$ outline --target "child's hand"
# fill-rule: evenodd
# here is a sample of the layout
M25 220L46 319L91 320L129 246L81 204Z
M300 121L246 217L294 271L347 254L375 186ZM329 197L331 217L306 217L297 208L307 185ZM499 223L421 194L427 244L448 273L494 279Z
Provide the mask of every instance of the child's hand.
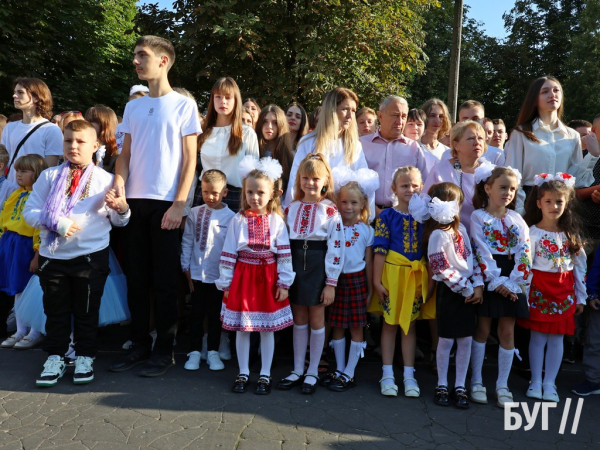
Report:
M277 290L276 295L275 297L278 302L281 302L287 299L288 297L288 290L280 287Z
M116 197L114 190L111 190L106 193L105 199L106 203L109 208L121 213L125 212L128 209L128 205L125 196Z
M30 263L29 271L32 273L36 273L39 267L39 263L38 262L39 258L39 254L38 251L36 251L34 256Z
M588 302L588 303L594 310L598 310L600 306L600 299L594 299Z
M327 285L323 290L321 296L321 302L324 306L328 306L332 304L334 302L335 296L335 289L333 286Z
M105 201L108 207L112 209L116 210L117 204L116 202L117 194L116 190L113 188L106 193L105 197Z
M228 298L229 290L225 290L224 292L223 290L224 298Z
M191 278L191 274L189 270L188 271L184 271L184 273L188 282L190 293L194 292L194 286L193 282Z
M594 203L600 203L600 191L596 190L595 189L591 195L591 198Z
M81 230L81 228L74 220L65 235L65 237L69 237L76 233L77 231Z
M499 285L495 290L495 292L499 293L501 295L506 298L508 296L511 294L511 291L506 287L502 285Z
M389 296L389 294L388 290L384 287L382 283L380 281L379 283L375 282L374 284L374 288L380 300L383 300L384 298Z
M576 316L581 315L584 309L584 305L582 304L577 304L575 313L573 314Z
M468 303L479 304L483 302L483 286L478 286L474 288L474 293L469 297L465 299L465 302Z

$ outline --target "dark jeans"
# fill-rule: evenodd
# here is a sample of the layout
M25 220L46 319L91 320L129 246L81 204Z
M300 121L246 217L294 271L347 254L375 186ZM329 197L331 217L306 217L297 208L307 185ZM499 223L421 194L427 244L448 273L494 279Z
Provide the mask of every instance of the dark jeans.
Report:
M76 354L80 356L95 357L97 352L97 335L100 304L106 280L109 273L109 247L91 254L67 260L51 259L39 256L39 269L38 273L42 289L44 293L43 298L44 311L46 315L46 338L42 349L50 355L58 355L62 357L67 351L69 347L71 331L73 328Z
M128 302L132 320L131 331L131 339L133 343L151 347L152 339L149 333L151 304L150 289L154 289L154 313L157 336L154 351L156 355L170 355L173 349L173 341L176 335L178 319L177 301L178 295L178 282L181 271L179 257L180 244L179 229L165 230L160 227L164 214L171 207L172 202L144 199L127 199L131 209L131 216L128 226L124 228L123 247L128 290Z
M0 338L4 338L8 335L7 328L7 319L10 312L14 305L14 296L10 296L6 293L0 290Z
M190 351L201 351L204 332L203 326L205 317L207 317L208 325L207 351L218 351L220 342L221 328L220 316L222 303L223 293L217 289L215 283L205 283L194 280L194 291L191 295L192 308L191 311Z

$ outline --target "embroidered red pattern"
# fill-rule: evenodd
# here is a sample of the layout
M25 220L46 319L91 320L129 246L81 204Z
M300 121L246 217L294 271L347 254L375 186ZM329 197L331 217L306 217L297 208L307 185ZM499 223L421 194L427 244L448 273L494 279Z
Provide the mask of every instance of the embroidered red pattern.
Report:
M253 216L247 217L248 231L248 245L251 250L258 252L270 250L270 215L262 215L260 216Z
M204 207L198 209L196 221L195 234L196 242L200 242L200 250L205 252L208 237L208 233L209 227L212 211Z
M470 250L469 249L465 244L464 240L462 237L462 235L458 234L457 238L454 242L454 246L457 258L462 259L466 261L467 259L471 254Z
M294 231L299 235L305 235L309 234L313 232L316 216L317 203L311 204L307 204L301 203L298 211L297 212L294 224Z
M445 270L450 269L450 264L444 252L432 253L434 254L429 255L429 261L432 271L437 274L441 273Z

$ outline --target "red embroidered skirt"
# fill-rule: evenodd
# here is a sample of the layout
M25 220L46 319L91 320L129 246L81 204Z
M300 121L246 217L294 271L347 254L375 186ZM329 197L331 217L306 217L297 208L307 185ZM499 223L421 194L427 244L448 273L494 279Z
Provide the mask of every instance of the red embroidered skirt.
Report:
M532 279L529 297L529 307L530 317L526 319L519 319L518 324L523 327L534 331L551 334L573 335L575 328L574 314L576 309L576 303L574 287L574 277L572 271L555 273L545 272L533 269L532 274Z
M223 303L221 313L221 318L224 329L235 331L258 332L274 332L293 325L293 321L291 309L287 299L281 302L275 300L277 289L276 283L278 278L276 262L265 264L256 264L244 262L238 259L235 266L233 278L227 298L223 297Z
M367 280L365 270L355 273L341 274L338 279L334 303L326 309L326 317L327 321L331 326L343 328L358 327L362 327L367 325Z

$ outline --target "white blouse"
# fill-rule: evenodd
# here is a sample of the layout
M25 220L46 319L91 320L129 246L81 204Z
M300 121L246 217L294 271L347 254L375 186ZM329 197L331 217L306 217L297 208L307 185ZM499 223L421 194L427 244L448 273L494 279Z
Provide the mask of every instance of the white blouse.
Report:
M508 210L504 218L498 218L490 214L484 209L478 209L472 213L470 234L472 241L472 247L481 270L489 291L494 291L500 286L505 286L512 292L516 294L524 293L522 287L527 288L530 282L531 260L531 252L529 234L529 228L521 216L513 210ZM494 259L494 255L508 255L514 259L515 265L509 277L503 276Z
M182 240L182 252L180 260L183 272L190 271L191 279L213 284L219 277L219 263L229 225L235 214L225 203L222 209L214 209L204 205L193 208L187 217Z
M289 237L284 220L277 214L254 215L250 212L245 213L240 212L235 215L230 223L221 255L219 269L220 275L216 283L217 288L224 291L228 290L232 281L237 260L250 264L259 265L277 263L278 280L277 286L284 289L289 289L296 277L292 267ZM252 279L246 281L252 284Z
M225 173L227 180L227 184L237 187L242 187L242 181L238 173L238 166L241 160L247 155L251 155L258 159L259 157L259 149L257 137L255 131L247 125L243 125L242 134L242 149L235 155L230 155L228 148L228 144L231 133L231 125L223 127L214 127L210 135L199 150L202 164L203 172L212 169L217 169Z
M564 232L551 232L540 229L533 225L530 229L530 236L532 247L533 269L545 272L554 273L573 271L575 283L575 293L577 304L586 304L586 300L587 296L585 284L585 278L587 265L586 254L582 248L573 258L569 251L567 238Z
M336 206L330 201L325 199L316 203L308 203L300 201L293 201L285 210L286 222L289 228L290 240L327 241L327 251L325 261L326 285L337 286L337 282L344 266L344 248L342 244L345 240L341 219Z
M367 247L372 247L374 239L374 229L365 223L360 222L350 226L343 226L345 238L344 261L342 273L346 274L351 273L356 273L362 271L366 266L365 256Z
M483 286L483 278L479 266L475 261L468 236L464 225L460 224L457 239L452 231L446 231L439 229L434 230L429 238L428 249L428 260L433 273L433 280L444 282L453 292L458 293L467 298L473 294L473 287Z
M511 133L510 138L505 147L506 166L512 167L520 171L522 175L522 186L533 186L535 175L543 173L554 174L558 172L568 173L576 178L576 187L587 187L593 183L593 175L584 162L579 134L559 121L559 126L553 129L543 123L539 118L532 123L532 129L534 134L540 142L536 143L530 140L522 133L516 130ZM524 190L519 190L518 194L517 211L523 213L523 205L525 198Z

